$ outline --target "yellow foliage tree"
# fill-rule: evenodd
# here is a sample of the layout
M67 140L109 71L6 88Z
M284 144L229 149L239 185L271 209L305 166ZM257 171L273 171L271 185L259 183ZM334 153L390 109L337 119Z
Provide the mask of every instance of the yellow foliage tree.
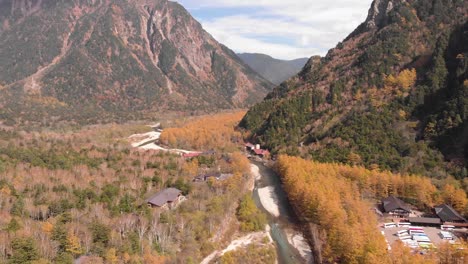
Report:
M106 252L105 257L106 263L115 264L113 263L118 263L118 258L116 254L117 253L115 248L109 248Z
M180 127L170 128L164 130L160 137L161 142L172 147L191 149L196 150L219 149L224 149L235 146L232 142L241 138L241 132L236 131L236 127L245 114L245 110L240 112L219 114L202 117L188 122L184 125Z
M416 71L413 67L412 69L406 69L401 72L400 73L397 78L398 86L403 89L406 90L407 90L412 87L416 83L417 75Z
M11 193L11 191L9 187L7 186L5 186L0 189L0 194L2 194L2 196L9 196Z
M360 197L367 197L373 200L383 198L389 195L393 195L417 201L419 207L431 207L440 202L440 193L432 183L430 179L422 176L393 174L387 171L369 170L363 167L334 164L325 164L282 155L278 157L277 168L289 199L296 210L300 218L318 225L324 235L324 245L322 249L322 255L327 262L352 263L440 263L434 260L438 255L429 254L423 257L410 253L408 249L397 243L389 256L386 252L386 247L383 237L377 229L376 219L367 202ZM459 189L448 183L442 191L442 198L457 208L466 207L466 195L463 190Z
M389 254L391 262L389 263L396 264L433 264L437 263L429 259L423 257L418 254L414 254L412 253L410 248L405 246L401 241L397 241L392 245L392 249Z
M51 234L54 227L50 222L44 222L41 227L43 232L50 235Z
M372 173L361 168L332 164L322 164L301 159L295 157L281 156L278 158L277 169L280 174L289 199L297 209L300 217L319 225L326 236L322 253L324 258L327 262L356 263L377 263L374 261L381 260L384 264L387 259L385 242L382 235L376 230L377 222L375 216L369 209L366 203L360 199L361 195L356 187L356 183L360 187L359 181L366 181L361 176L364 171L366 176Z
M191 176L195 176L198 172L199 167L198 160L194 159L193 160L188 162L184 163L183 168L183 172L188 175Z
M71 233L68 233L65 247L65 251L70 253L75 256L82 254L82 250L81 245L79 239L74 233L70 232Z
M464 190L457 188L450 184L446 184L443 189L442 192L442 196L445 203L450 205L456 210L460 212L466 212L466 208L468 204L468 201L466 193Z
M386 86L394 87L398 85L398 80L394 76L390 74L390 75L385 78L384 82Z

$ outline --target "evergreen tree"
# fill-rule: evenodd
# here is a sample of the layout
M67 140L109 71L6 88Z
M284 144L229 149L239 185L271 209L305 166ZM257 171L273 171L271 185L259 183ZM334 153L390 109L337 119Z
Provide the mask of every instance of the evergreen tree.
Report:
M28 264L34 261L39 259L39 254L34 243L34 239L30 237L17 237L19 238L14 238L11 245L12 249L12 255L8 262L10 264Z

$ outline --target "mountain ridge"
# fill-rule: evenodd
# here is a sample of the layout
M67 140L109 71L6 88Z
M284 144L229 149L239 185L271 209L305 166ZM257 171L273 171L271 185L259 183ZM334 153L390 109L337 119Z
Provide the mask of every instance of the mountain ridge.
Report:
M292 60L284 60L276 59L268 55L259 53L239 53L238 56L252 69L258 73L263 77L268 80L273 84L278 85L284 81L297 74L304 66L308 60L308 58L300 58Z
M241 122L241 126L249 130L254 140L267 146L275 152L301 156L327 162L340 162L353 164L358 156L358 164L405 173L424 173L430 176L440 177L448 172L458 177L464 177L468 158L467 129L467 86L464 80L468 79L465 61L466 55L466 29L467 9L463 2L455 0L430 2L419 0L398 1L377 0L372 3L367 19L342 42L328 52L324 58L312 57L301 72L274 89L262 103L255 105ZM443 145L448 149L458 149L451 153L442 150ZM450 162L444 166L444 159Z
M0 112L0 116L12 122L20 122L24 119L35 120L28 115L32 112L35 119L49 118L64 120L77 118L86 122L97 122L96 116L111 120L133 118L141 113L161 111L186 111L223 109L245 107L261 100L270 88L271 84L251 70L229 49L215 40L180 4L165 0L74 1L60 2L48 0L1 0L0 5L0 37L0 59L0 85L4 87L0 104L6 109ZM17 107L15 100L22 102L23 107Z

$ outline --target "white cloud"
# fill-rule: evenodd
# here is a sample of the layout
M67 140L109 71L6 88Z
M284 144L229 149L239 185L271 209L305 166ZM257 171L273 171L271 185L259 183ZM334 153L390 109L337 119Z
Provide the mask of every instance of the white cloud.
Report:
M204 9L213 11L217 8L225 10L230 10L234 13L241 8L249 11L241 14L223 16L207 13L199 18L205 29L221 42L237 52L253 52L264 53L280 59L291 59L299 57L309 57L313 55L323 55L338 42L342 40L365 19L372 0L334 0L330 1L316 0L255 0L180 0L179 2L189 9L196 8L198 13L203 12Z

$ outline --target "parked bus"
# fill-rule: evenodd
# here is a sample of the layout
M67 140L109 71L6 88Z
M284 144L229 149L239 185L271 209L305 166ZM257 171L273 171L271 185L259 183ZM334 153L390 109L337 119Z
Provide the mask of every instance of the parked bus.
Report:
M390 228L397 227L397 224L395 223L384 223L383 227L386 228Z
M418 242L429 242L430 244L431 240L427 237L417 237L412 239L416 240Z
M448 240L453 240L453 237L451 233L450 232L442 231L440 233L443 239Z
M424 228L422 227L409 227L409 230L424 230Z
M401 227L410 227L411 225L411 223L405 222L402 222L398 223L398 226Z
M410 236L403 236L398 238L402 241L408 240L412 240L412 237Z
M408 234L408 230L399 230L401 231L397 231L397 235L405 234L406 236Z
M427 242L419 242L419 246L424 249L431 249L436 248L433 243Z
M456 227L452 225L441 225L441 230L445 230L450 231L454 229Z

